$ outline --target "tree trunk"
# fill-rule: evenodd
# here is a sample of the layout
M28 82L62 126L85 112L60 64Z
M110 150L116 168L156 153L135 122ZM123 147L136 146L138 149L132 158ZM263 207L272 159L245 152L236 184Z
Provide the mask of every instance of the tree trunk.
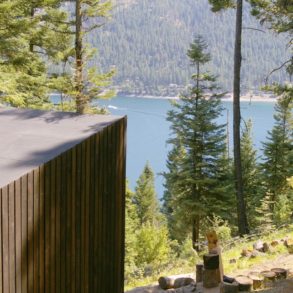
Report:
M235 182L237 198L238 227L240 236L249 233L246 211L246 207L244 198L243 187L242 170L241 161L240 138L240 124L241 120L240 105L240 86L241 64L242 58L241 54L242 38L242 24L243 4L243 0L237 0L236 30L235 39L234 64L234 72L233 101L233 106L234 120L233 124L234 156L235 178Z
M76 104L76 112L80 114L84 114L86 109L87 102L84 95L83 90L83 49L82 26L82 17L81 4L81 0L76 0L76 4L75 35L75 49L76 61L75 76Z
M245 276L239 276L235 278L235 280L239 285L239 290L240 292L244 291L247 292L251 292L253 283L253 281L249 278Z
M199 216L194 216L193 222L192 225L192 241L193 249L198 252L199 250L200 252L199 237L199 224L200 220Z

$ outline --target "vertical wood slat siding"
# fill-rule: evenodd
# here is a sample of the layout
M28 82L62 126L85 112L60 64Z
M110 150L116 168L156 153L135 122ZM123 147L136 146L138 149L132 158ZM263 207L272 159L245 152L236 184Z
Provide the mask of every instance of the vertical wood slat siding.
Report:
M125 140L126 124L126 119L122 118L56 158L25 175L19 179L0 189L0 293L64 293L91 293L123 293L124 255L124 219L125 197L125 154L126 144Z

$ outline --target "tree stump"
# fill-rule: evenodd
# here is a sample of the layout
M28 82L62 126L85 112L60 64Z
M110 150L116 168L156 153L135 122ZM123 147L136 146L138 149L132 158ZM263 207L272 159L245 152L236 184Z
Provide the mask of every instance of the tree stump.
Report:
M223 277L223 282L232 284L233 283L235 282L235 279L231 277L229 277L225 275Z
M276 279L278 280L282 279L286 279L287 277L287 270L280 268L274 268L270 270L276 274Z
M275 240L271 242L271 246L274 247L278 246L279 245L279 241Z
M253 281L253 289L256 290L260 289L264 287L264 279L263 277L258 275L259 274L249 274L249 278Z
M276 277L276 273L275 273L271 271L265 271L261 272L262 277L263 275L264 281L264 287L267 288L272 287L274 280L275 282Z
M207 254L203 256L204 264L204 268L208 270L214 270L219 269L219 262L220 264L219 258L219 254Z
M287 248L288 248L288 252L291 254L293 254L293 240L291 239L286 239L284 243Z
M174 283L173 288L175 288L175 289L183 287L188 285L193 284L195 285L195 283L194 279L186 277L181 277L183 278L179 278L175 279Z
M271 249L270 245L269 244L265 242L264 244L263 242L263 252L266 253L270 251Z
M231 283L227 283L223 282L222 284L221 282L220 289L220 293L238 293L239 291L239 284L236 282Z
M251 292L253 284L253 281L249 278L245 276L239 276L235 278L235 280L239 285L239 291L244 291Z
M218 269L211 270L207 269L204 269L203 272L203 287L208 288L213 288L218 286L221 281L221 279L220 270Z
M160 288L164 290L170 289L174 287L174 279L167 277L160 277L158 281Z
M203 281L203 271L204 265L202 264L197 264L196 267L196 282L198 283Z
M241 256L244 257L250 257L252 252L251 250L244 248L241 253Z

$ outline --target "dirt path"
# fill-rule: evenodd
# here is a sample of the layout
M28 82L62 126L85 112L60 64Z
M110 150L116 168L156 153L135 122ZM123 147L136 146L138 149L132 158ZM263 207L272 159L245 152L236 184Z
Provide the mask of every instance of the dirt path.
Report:
M282 255L273 260L266 261L262 263L258 264L254 266L249 269L234 271L236 272L230 275L234 277L238 275L247 275L251 272L260 272L265 270L269 270L273 268L283 268L288 270L291 278L293 278L293 255ZM158 286L154 285L149 286L141 287L125 292L126 293L164 293L168 292L185 293L220 293L218 288L209 289L211 290L204 289L200 286L197 286L197 290L192 286L187 287L175 290L174 289L166 290L161 290ZM265 293L293 293L293 279L292 279L276 283L276 288L272 289L268 289L258 292ZM195 278L193 274L188 274L184 275L177 276L175 277L179 277L186 276Z

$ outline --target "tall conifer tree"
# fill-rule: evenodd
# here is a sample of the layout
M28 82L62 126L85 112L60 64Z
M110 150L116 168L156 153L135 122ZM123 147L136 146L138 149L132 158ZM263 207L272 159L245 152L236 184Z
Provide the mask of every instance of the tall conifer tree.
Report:
M210 55L206 52L207 46L201 37L197 37L188 50L188 55L192 63L195 67L196 71L192 78L195 85L190 89L190 93L182 96L180 102L174 104L174 109L168 113L168 119L171 123L172 136L169 141L175 148L181 146L184 150L177 158L178 166L175 172L170 164L169 173L164 174L167 181L174 180L174 184L171 184L168 197L169 203L173 210L172 215L177 221L182 223L181 227L186 230L191 232L193 248L198 250L198 244L200 233L201 220L210 213L217 211L222 208L218 204L218 198L224 202L225 194L225 188L220 184L218 172L226 153L225 142L225 126L217 124L215 120L221 115L222 110L221 103L216 94L209 96L205 93L214 89L213 83L216 79L201 68L210 60ZM169 159L172 157L170 152Z
M248 220L251 227L255 227L257 224L255 221L256 214L255 207L258 206L261 199L263 195L263 191L261 187L261 174L259 166L257 162L257 152L254 148L253 144L252 131L252 121L249 119L245 124L242 132L241 143L242 160L243 182L243 186L245 198L247 209Z
M293 176L293 119L292 115L293 103L293 97L289 95L285 95L279 99L275 107L276 112L274 116L275 124L272 130L268 134L267 141L263 143L264 149L264 161L262 165L264 174L267 193L270 193L271 211L274 215L275 206L282 194L286 193L289 187L287 179Z
M1 21L3 29L1 32L1 45L0 53L2 78L0 87L3 94L2 99L6 102L14 106L27 107L44 107L49 106L48 95L54 86L53 80L48 76L47 69L48 62L52 62L59 63L61 53L70 45L70 41L67 35L69 27L66 22L67 18L66 12L60 8L62 0L39 0L35 1L13 0L11 1L2 1L0 8Z
M74 30L75 35L74 48L75 52L74 79L74 87L73 96L75 101L77 113L82 114L91 111L90 102L94 99L101 97L107 97L112 95L112 91L105 92L105 87L108 86L114 72L112 71L104 74L98 73L96 69L88 67L87 63L92 57L95 51L89 49L85 41L87 34L102 26L104 20L110 17L109 13L112 7L111 1L95 0L76 0L75 3Z
M144 168L142 173L137 181L137 185L135 189L134 202L137 208L137 212L139 220L139 225L148 224L158 226L161 218L157 196L155 191L154 178L154 174L148 162L147 162Z
M232 7L236 7L236 17L235 34L234 57L234 69L233 92L233 129L234 161L235 183L237 203L238 225L239 234L242 235L247 234L249 231L247 216L246 212L245 197L243 187L242 161L241 158L241 147L240 143L241 137L240 129L241 125L241 117L240 102L241 86L240 88L241 80L242 47L243 2L243 0L209 0L212 6L212 10L215 12Z

